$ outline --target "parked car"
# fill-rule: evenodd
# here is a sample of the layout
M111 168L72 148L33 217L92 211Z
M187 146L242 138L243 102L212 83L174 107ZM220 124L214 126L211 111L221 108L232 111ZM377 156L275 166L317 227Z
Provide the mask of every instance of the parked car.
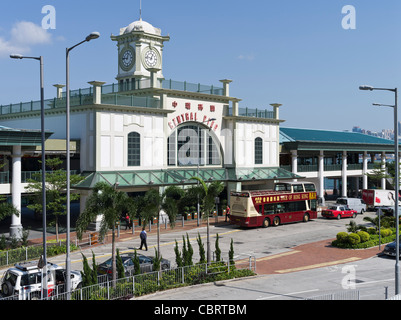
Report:
M383 253L389 256L394 257L396 256L396 241L393 242L386 245L383 251ZM400 244L400 249L399 251L401 257L401 242Z
M37 300L41 298L42 284L42 270L38 266L38 261L29 261L31 262L18 263L13 267L8 269L4 275L1 282L1 295L6 297L16 295L18 300ZM65 287L63 285L65 281L66 270L56 264L48 263L47 268L48 284L47 282L48 294L50 296L56 292L64 291ZM74 290L82 286L82 277L80 272L72 270L71 273L71 288Z
M350 217L355 218L357 214L357 210L352 210L345 206L339 205L333 205L328 207L328 209L322 211L322 216L328 218L334 218L339 219L347 217Z
M135 270L133 261L134 257L134 253L128 253L120 255L122 260L125 272L126 277L133 275ZM140 273L153 272L153 265L154 257L137 254L139 260L140 266ZM97 270L99 275L107 274L111 279L112 275L112 257L104 262L98 265ZM162 258L160 264L161 270L165 270L170 269L170 261Z

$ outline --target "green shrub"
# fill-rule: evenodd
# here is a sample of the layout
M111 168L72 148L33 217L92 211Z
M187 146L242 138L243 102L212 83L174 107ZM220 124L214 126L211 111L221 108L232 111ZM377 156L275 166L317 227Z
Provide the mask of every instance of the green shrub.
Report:
M360 241L361 243L369 241L370 237L369 233L368 233L364 231L358 231L357 234L359 235L360 239Z
M377 233L375 228L373 227L369 227L367 230L367 232L371 235L375 235Z
M360 236L358 234L354 233L350 233L348 236L348 243L352 245L355 245L360 243L361 241Z
M346 242L348 238L348 233L346 232L339 232L336 236L337 240L340 242Z
M393 232L389 229L381 229L380 233L382 237L386 237L391 235L392 233Z

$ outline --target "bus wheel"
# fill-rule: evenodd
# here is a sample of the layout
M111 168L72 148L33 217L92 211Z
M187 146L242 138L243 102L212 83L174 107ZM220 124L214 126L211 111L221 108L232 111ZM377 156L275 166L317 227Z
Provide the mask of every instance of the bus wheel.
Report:
M277 217L275 217L273 221L273 225L276 226L278 226L280 223L280 219Z
M309 214L306 213L303 218L303 222L308 222L309 220Z
M270 220L267 218L266 218L263 220L262 227L265 228L269 227L270 223Z

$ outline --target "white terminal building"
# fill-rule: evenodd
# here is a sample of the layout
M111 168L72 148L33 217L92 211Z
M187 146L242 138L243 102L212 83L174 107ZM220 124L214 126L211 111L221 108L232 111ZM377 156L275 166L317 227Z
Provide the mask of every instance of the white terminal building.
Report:
M81 212L92 187L99 181L105 181L121 190L131 193L142 192L152 188L163 188L169 185L185 185L197 183L190 177L199 175L204 181L222 181L225 185L227 199L231 190L271 188L275 180L300 178L295 174L279 167L279 125L284 120L279 119L279 104L271 103L267 108L259 109L241 108L239 104L241 100L232 96L229 89L231 80L225 79L219 81L217 86L167 80L163 76L164 43L170 40L169 36L163 36L161 30L144 21L139 20L120 30L119 35L112 35L111 40L117 44L118 73L116 77L117 83L108 84L99 80L89 82L88 88L70 91L70 103L71 169L85 176L85 180L72 188L81 194ZM21 196L24 192L24 171L35 170L33 163L38 163L34 158L40 159L41 149L36 145L7 147L2 148L6 166L1 170L14 172L8 183L1 184L0 193L11 194L15 205L21 208ZM66 121L66 95L61 84L55 84L56 97L45 101L45 128L49 137L46 143L46 154L65 157ZM1 106L0 122L6 128L23 128L28 132L36 133L40 126L40 101ZM21 228L21 218L13 217L12 231ZM22 178L18 176L18 170L22 170ZM36 165L38 172L41 166Z

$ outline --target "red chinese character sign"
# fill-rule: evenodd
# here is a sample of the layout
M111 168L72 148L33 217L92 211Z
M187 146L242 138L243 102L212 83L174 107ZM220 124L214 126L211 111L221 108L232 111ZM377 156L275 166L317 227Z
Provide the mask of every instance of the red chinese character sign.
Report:
M199 103L182 99L178 99L170 102L171 107L175 110L172 114L169 114L168 119L168 124L170 129L174 129L178 126L185 122L198 122L202 124L211 128L211 130L216 131L219 127L218 123L222 120L221 119L217 119L218 115L216 114L218 109L215 104L205 103ZM212 117L211 113L215 113Z

